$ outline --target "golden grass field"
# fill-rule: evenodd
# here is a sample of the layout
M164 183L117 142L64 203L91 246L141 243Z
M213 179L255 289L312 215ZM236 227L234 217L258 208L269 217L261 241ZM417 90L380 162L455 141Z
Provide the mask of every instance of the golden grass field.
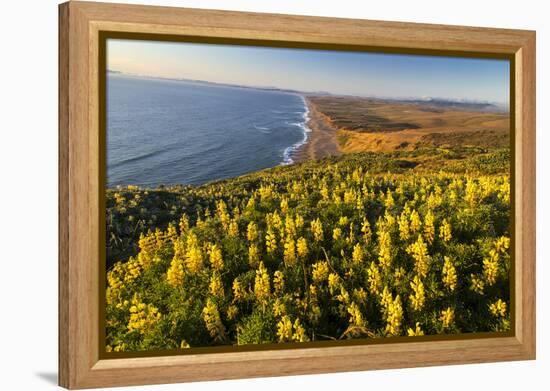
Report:
M335 130L340 152L346 153L372 151L377 152L388 152L396 150L412 150L422 147L442 147L465 146L494 147L508 147L510 142L509 135L509 114L501 112L459 109L452 107L438 107L425 103L409 103L366 98L325 96L310 96L306 98L312 108L319 113L319 118Z

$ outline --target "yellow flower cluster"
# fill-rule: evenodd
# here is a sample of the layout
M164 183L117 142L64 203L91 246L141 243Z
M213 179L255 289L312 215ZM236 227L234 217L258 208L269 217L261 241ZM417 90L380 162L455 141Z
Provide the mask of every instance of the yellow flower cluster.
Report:
M261 303L265 304L270 295L270 278L264 265L261 261L259 267L256 273L254 288L254 293L257 300Z
M219 271L223 269L224 265L224 263L221 249L215 244L214 244L210 246L209 258L210 262L210 263L213 269Z
M408 328L407 331L407 335L410 336L423 336L424 334L423 330L421 329L420 324L419 322L416 322L414 330L413 328Z
M500 299L499 299L493 303L489 304L489 309L491 313L492 314L496 317L502 317L506 316L507 308L506 303Z
M441 321L443 328L449 328L452 324L454 320L454 309L453 309L449 307L444 310L441 311L440 321Z
M424 305L425 299L425 292L424 285L419 277L420 276L414 276L413 280L410 284L413 291L413 293L409 296L411 303L412 308L416 311L421 310Z
M452 236L451 230L451 226L447 219L443 219L442 223L439 229L439 236L444 242L448 242L451 240Z
M443 275L443 283L450 291L454 291L456 287L457 283L457 277L456 270L451 260L448 256L444 256L444 263L442 271Z
M430 258L428 253L427 246L423 239L421 235L419 235L417 241L412 244L407 248L407 252L412 255L415 262L415 271L419 276L424 277L427 275L429 266Z
M120 190L111 202L112 208L127 208L124 217L133 211L132 200L149 215L142 234L136 232L124 262L114 262L107 273L107 350L122 351L257 343L294 342L469 332L510 330L508 272L510 268L510 247L506 201L509 197L508 174L476 173L477 160L467 174L455 170L460 162L448 161L448 170L431 171L430 164L414 170L399 172L373 171L371 163L359 164L329 160L320 168L314 165L296 175L287 174L291 168L283 167L266 176L246 176L233 183L229 181L162 191ZM171 214L168 220L149 198L162 201ZM177 198L178 208L171 206L168 196ZM476 319L469 325L461 319ZM152 210L161 217L151 217Z
M279 342L305 342L309 340L303 327L298 317L293 323L288 315L284 315L278 323L277 326L277 335Z
M131 306L129 310L130 315L128 324L127 326L128 332L137 332L140 334L145 334L151 331L151 330L161 318L161 314L159 313L157 308L150 304L142 303L136 295L131 302Z
M222 322L217 306L215 302L209 298L202 312L202 317L205 323L207 329L211 336L216 340L222 341L226 339L226 331L225 327Z
M329 275L329 267L328 262L324 261L321 261L316 263L312 265L312 278L315 283L319 283L323 282L327 280Z
M399 335L402 322L403 318L403 310L401 300L399 294L392 300L390 293L389 300L385 300L383 304L385 308L384 309L386 321L386 332L390 335Z

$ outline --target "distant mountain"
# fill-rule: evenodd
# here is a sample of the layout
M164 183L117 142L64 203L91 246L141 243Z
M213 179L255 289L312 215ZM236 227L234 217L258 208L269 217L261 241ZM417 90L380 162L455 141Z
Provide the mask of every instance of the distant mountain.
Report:
M407 103L426 105L436 108L449 109L471 110L475 111L492 112L498 112L505 111L509 108L503 105L489 102L483 102L459 100L455 100L434 98L430 98L428 99L418 99L406 100Z

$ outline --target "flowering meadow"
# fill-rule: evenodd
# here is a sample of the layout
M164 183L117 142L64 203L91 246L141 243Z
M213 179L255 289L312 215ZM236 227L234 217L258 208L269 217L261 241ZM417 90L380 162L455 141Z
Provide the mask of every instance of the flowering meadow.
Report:
M409 152L363 153L275 168L196 187L180 186L146 189L130 186L107 190L107 200L106 351L135 351L230 345L300 342L500 331L510 330L510 154L508 149L457 148L433 148Z

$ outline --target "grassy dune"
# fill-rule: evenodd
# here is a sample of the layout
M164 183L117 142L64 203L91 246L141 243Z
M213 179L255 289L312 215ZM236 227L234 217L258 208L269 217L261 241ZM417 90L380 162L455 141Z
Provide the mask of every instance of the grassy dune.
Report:
M321 114L323 121L334 129L342 153L371 151L386 152L397 150L412 150L422 147L446 147L469 146L504 148L509 146L509 114L492 111L481 111L488 108L482 105L475 112L472 107L435 106L428 102L408 103L365 98L322 96L309 96L308 100Z

